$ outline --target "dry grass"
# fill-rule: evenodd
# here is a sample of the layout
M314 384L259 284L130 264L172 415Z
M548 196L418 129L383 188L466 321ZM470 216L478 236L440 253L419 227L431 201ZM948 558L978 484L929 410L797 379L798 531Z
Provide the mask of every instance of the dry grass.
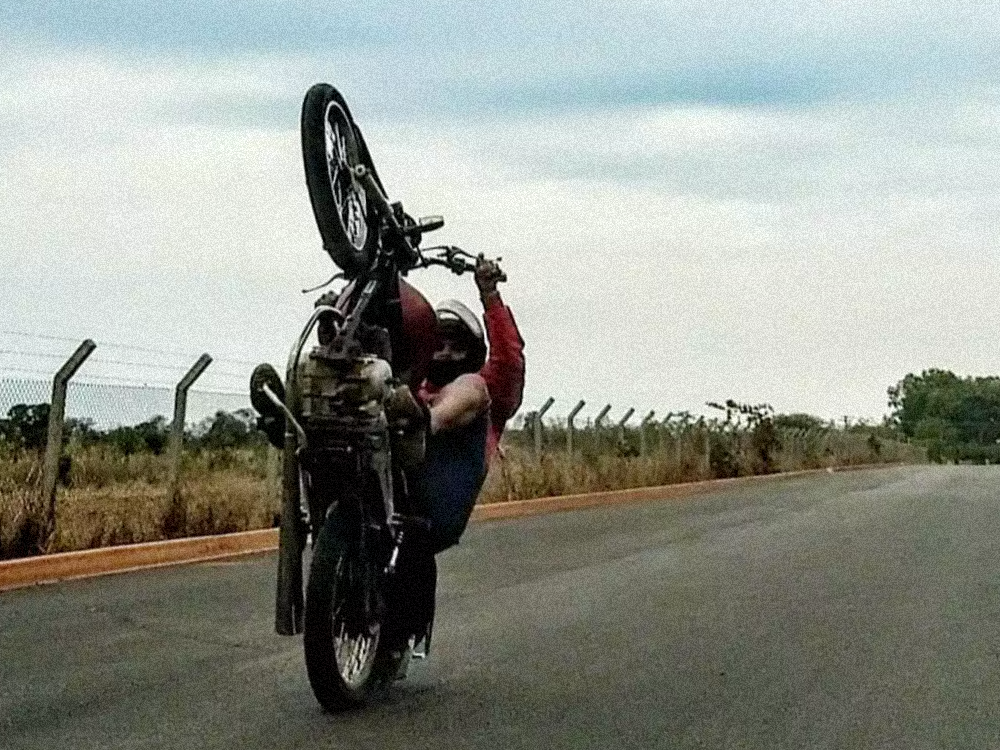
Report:
M25 451L0 455L0 559L42 553L82 549L187 536L265 528L275 524L280 505L276 466L268 467L268 453L263 450L229 450L186 454L183 460L181 493L172 501L167 490L167 458L148 454L125 456L105 446L74 450L65 485L58 489L55 534L45 535L45 511L40 500L40 456ZM887 440L873 441L869 435L834 431L783 436L768 465L764 465L748 434L692 432L684 435L664 435L649 443L647 456L637 456L624 444L591 438L580 440L580 450L571 460L564 450L546 450L538 461L522 435L514 434L505 446L504 457L494 464L479 500L483 503L674 483L723 476L743 476L758 473L879 462L916 462L926 460L921 448ZM706 460L706 437L713 454Z
M595 447L592 442L571 460L565 450L545 450L539 461L523 444L507 445L501 458L492 467L479 502L484 503L678 483L730 476L749 476L765 472L763 462L753 448L749 434L707 433L712 455L705 457L706 433L693 431L688 435L664 437L651 446L647 456L620 455L609 445ZM924 448L887 440L872 442L868 434L858 433L830 432L811 435L782 436L779 447L771 458L770 471L788 471L874 463L921 462L926 460Z
M57 491L55 534L46 535L44 525L46 513L40 498L40 456L26 451L0 458L0 559L29 555L268 527L273 525L280 505L274 471L269 477L265 451L240 450L185 455L182 465L182 480L178 498L171 499L168 489L168 465L166 457L147 454L124 456L101 445L73 452L67 480Z

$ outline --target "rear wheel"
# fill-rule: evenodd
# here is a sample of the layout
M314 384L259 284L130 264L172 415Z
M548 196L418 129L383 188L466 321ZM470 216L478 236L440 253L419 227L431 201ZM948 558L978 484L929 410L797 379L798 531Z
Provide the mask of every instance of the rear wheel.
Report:
M336 518L331 518L323 527L317 540L308 583L305 608L304 649L309 682L318 700L327 710L336 711L361 705L382 692L390 681L396 666L384 637L380 603L373 591L378 579L373 563L362 556L356 542L347 538Z
M338 91L328 84L316 84L309 89L304 98L301 120L302 146L307 185L314 213L325 249L348 277L356 276L370 265L377 251L379 220L371 200L364 188L352 175L351 168L362 164L375 174L371 159L360 131L354 123L346 102Z

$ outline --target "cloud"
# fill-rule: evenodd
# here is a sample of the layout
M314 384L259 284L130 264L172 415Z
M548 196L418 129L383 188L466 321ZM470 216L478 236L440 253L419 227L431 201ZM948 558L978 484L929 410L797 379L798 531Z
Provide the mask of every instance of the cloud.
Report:
M576 180L655 185L661 190L718 198L770 203L807 200L837 202L856 197L954 195L964 200L996 197L997 181L995 172L1000 146L993 135L998 123L997 92L982 90L978 97L956 100L933 96L882 103L850 103L812 107L808 109L677 106L515 120L482 137L481 155L516 167L521 174Z
M300 97L315 80L329 79L347 94L390 193L415 214L445 213L441 240L502 257L512 281L506 292L529 342L528 407L547 397L669 410L698 409L708 399L768 400L782 411L878 416L884 409L884 389L907 372L934 365L969 373L996 371L987 342L1000 321L988 303L997 285L998 96L983 80L991 69L992 16L969 24L956 4L900 12L883 3L782 5L750 15L725 6L592 3L558 16L554 6L403 5L336 24L341 5L245 3L229 16L217 2L183 7L167 3L5 5L0 27L16 44L3 53L4 82L0 89L0 228L11 273L2 282L6 320L28 329L281 362L312 301L297 292L333 272L319 245L303 184L297 128ZM418 280L429 297L474 297L468 279L430 271ZM167 31L164 19L178 15L190 22Z
M995 14L981 13L958 1L908 6L886 0L867 2L776 2L760 7L720 3L586 2L568 6L563 2L377 2L365 4L300 0L227 2L174 0L89 3L61 0L45 3L14 2L0 12L0 33L16 46L98 51L127 58L169 58L203 61L310 60L314 74L349 89L371 93L371 101L384 112L500 112L559 111L680 102L725 105L797 105L862 97L873 100L931 86L945 91L992 79L997 71L996 46L1000 24Z

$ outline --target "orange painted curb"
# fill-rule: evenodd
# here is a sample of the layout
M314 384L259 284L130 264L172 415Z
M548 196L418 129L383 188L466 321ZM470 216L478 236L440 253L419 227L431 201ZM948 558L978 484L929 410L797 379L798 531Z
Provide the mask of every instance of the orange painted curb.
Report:
M679 499L743 484L786 479L828 472L827 468L733 478L706 480L685 483L580 494L556 496L526 500L494 503L476 506L471 516L472 520L496 520L529 516L547 513L583 509L609 505ZM839 467L833 470L838 471L874 468L889 468L889 464Z
M126 545L22 558L0 562L0 591L38 584L164 566L206 561L271 551L277 547L278 529L265 529L245 532Z
M266 529L236 533L134 544L0 561L0 592L33 585L165 566L202 562L274 551L278 544L278 529ZM600 492L476 505L470 519L477 521L512 519L548 513L583 509L601 506L686 498L743 484L788 479L827 472L828 468L783 473ZM893 467L899 464L877 464L839 467L834 472Z

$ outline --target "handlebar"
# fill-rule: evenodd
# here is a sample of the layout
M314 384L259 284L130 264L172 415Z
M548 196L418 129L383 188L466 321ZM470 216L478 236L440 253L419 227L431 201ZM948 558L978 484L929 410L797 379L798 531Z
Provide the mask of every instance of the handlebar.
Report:
M423 252L440 252L437 256L427 257L422 253L415 267L428 267L434 265L444 266L457 275L461 275L466 272L475 272L477 256L467 252L456 246L442 245L425 249ZM496 279L502 283L507 280L506 274L502 273ZM502 257L495 260L502 261Z
M410 226L406 224L401 205L397 204L401 216L397 216L394 206L383 193L370 171L363 165L358 165L351 168L353 178L359 181L374 201L376 209L398 236L404 239L405 251L405 265L414 268L436 265L444 266L457 275L475 271L477 257L455 246L447 245L436 246L423 251L419 250L419 238L422 233L436 230L445 224L443 218L438 216L426 217ZM500 272L497 280L504 283L507 279L506 274ZM438 256L426 257L424 252L440 251Z

